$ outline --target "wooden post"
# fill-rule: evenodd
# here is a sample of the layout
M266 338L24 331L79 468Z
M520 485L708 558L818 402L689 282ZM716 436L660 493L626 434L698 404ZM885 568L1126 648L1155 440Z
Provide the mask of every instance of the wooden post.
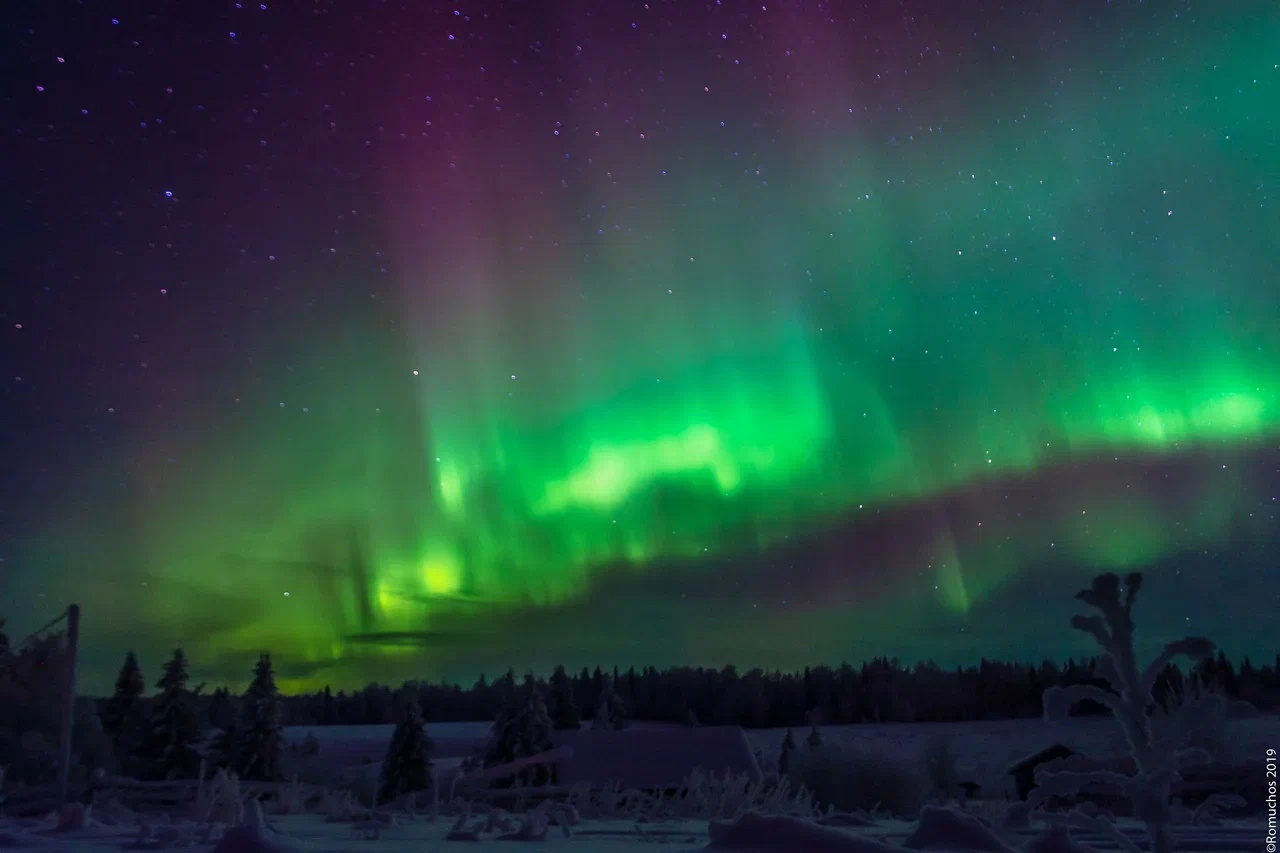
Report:
M66 803L68 798L73 725L76 695L76 671L80 608L77 604L70 604L67 610L67 660L65 678L64 702L59 750L58 791L59 803Z

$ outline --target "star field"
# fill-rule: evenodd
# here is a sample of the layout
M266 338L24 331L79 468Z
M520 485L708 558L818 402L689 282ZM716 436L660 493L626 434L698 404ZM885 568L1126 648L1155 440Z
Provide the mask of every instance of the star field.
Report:
M1257 653L1280 588L1273 580L1280 478L1280 293L1275 282L1280 14L1268 4L1155 3L788 3L440 4L232 3L197 9L45 3L3 21L6 286L0 294L4 458L1 613L30 628L72 599L84 604L89 678L104 680L127 644L147 653L185 644L197 671L218 679L270 648L287 683L334 685L564 663L792 665L886 654L951 662L1070 653L1063 622L1078 582L1097 570L1147 570L1151 630L1207 632L1234 654Z

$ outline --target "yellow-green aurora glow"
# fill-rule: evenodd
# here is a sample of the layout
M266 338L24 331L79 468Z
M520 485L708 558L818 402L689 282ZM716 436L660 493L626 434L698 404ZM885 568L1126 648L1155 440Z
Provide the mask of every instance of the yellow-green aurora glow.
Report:
M1062 637L1060 611L1026 603L1068 598L1078 573L1167 566L1165 622L1181 631L1192 617L1174 608L1245 564L1275 529L1273 449L1280 430L1280 241L1277 17L1229 9L1204 12L1214 23L1096 10L1064 23L1056 41L1012 13L998 48L958 19L925 38L887 19L872 26L892 48L871 62L855 29L791 11L680 26L680 32L755 30L758 43L688 41L650 21L665 58L610 59L608 27L579 22L577 36L549 37L548 54L597 52L570 71L507 70L502 47L476 40L443 58L387 49L353 67L372 104L359 108L324 90L336 123L302 161L237 185L262 213L238 207L248 260L199 270L201 242L218 229L209 201L188 188L172 220L194 223L166 263L190 282L118 329L139 336L153 379L119 379L89 398L111 441L64 439L77 465L9 564L5 608L37 620L66 600L82 601L98 679L130 644L154 653L184 642L198 672L239 679L258 649L273 650L290 686L595 663L793 665L885 654L967 661L972 653L1039 655L1028 636ZM1215 567L1193 587L1174 565L1191 553ZM337 56L364 57L363 35L339 45ZM237 105L256 86L204 97ZM301 60L281 72L310 87ZM298 142L321 131L280 130Z

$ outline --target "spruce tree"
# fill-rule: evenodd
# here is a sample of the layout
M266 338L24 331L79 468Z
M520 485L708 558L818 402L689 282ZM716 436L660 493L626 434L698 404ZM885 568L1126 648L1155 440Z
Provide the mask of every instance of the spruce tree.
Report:
M211 694L207 708L208 722L210 727L221 730L233 727L237 717L235 702L229 690L224 687L219 687Z
M135 653L129 650L115 683L114 693L107 701L101 715L103 730L109 737L116 755L119 759L121 771L127 773L133 770L131 756L139 747L145 732L144 700L145 684Z
M337 706L332 692L330 687L326 685L323 691L321 703L320 725L333 725L338 723Z
M539 754L552 748L552 723L542 693L533 677L531 674L525 676L523 688L511 692L509 699L493 726L493 733L485 759L485 766L492 766ZM524 785L539 785L553 781L553 768L548 765L536 765L519 772L514 781Z
M626 726L626 710L625 703L614 687L614 680L606 674L602 680L602 685L596 705L596 711L592 728L598 730L607 729L620 730Z
M557 666L550 681L549 711L555 730L571 730L580 728L580 713L574 698L573 685L563 666Z
M199 774L200 757L197 746L202 735L194 709L193 693L188 689L188 662L182 649L175 649L171 660L164 666L164 673L157 683L160 693L153 701L149 729L141 746L140 756L147 775L153 779L164 780L194 778Z
M263 781L277 781L283 777L280 767L283 742L280 695L274 680L270 654L263 653L255 667L254 678L243 698L235 748L237 758L236 767L240 779Z
M499 711L491 728L491 734L485 748L484 766L488 767L507 763L513 759L515 737L513 727L521 699L520 693L513 689L507 689L504 693Z
M432 743L427 733L419 704L415 699L411 698L404 702L400 719L394 731L382 767L379 794L379 802L389 802L407 793L431 789L432 782L430 755L432 748Z

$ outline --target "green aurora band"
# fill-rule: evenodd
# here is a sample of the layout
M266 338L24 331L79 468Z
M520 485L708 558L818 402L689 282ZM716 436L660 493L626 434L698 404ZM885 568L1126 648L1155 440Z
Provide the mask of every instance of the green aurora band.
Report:
M396 288L378 284L380 304L315 327L280 318L273 364L294 366L245 383L234 406L218 401L218 429L138 430L127 452L131 496L108 510L86 496L37 549L47 564L102 559L102 576L146 581L148 593L83 578L58 590L85 595L140 633L200 645L199 658L238 660L259 647L299 663L292 685L356 681L377 662L397 657L437 672L460 660L498 660L503 626L571 606L611 573L714 570L889 507L921 504L986 481L1031 481L1052 468L1121 455L1160 459L1209 448L1237 454L1280 435L1280 305L1274 268L1280 225L1274 194L1280 122L1262 94L1277 91L1275 18L1246 30L1221 27L1156 67L1140 47L1101 74L1103 60L1003 80L987 99L937 92L914 102L915 115L938 115L937 127L908 133L863 116L858 123L684 146L676 135L641 156L634 141L596 152L572 200L556 195L562 150L589 157L594 115L567 122L574 140L504 142L439 143L427 167L391 156L384 163ZM1155 493L1079 486L1080 508L1067 499L995 542L959 530L902 548L901 585L869 601L830 601L829 609L863 613L859 636L910 630L934 606L960 617L1017 575L1050 539L1062 563L1130 570L1228 535L1253 489L1206 482L1183 513L1170 513ZM727 103L717 109L685 108L676 126L729 116L745 123L752 110ZM617 179L604 171L643 158L671 171ZM685 635L654 659L714 654ZM838 99L809 91L806 110L839 114ZM803 629L804 614L785 612L774 623ZM806 659L842 654L824 639ZM654 605L653 619L679 618L667 603ZM1062 76L1051 107L1043 87Z

